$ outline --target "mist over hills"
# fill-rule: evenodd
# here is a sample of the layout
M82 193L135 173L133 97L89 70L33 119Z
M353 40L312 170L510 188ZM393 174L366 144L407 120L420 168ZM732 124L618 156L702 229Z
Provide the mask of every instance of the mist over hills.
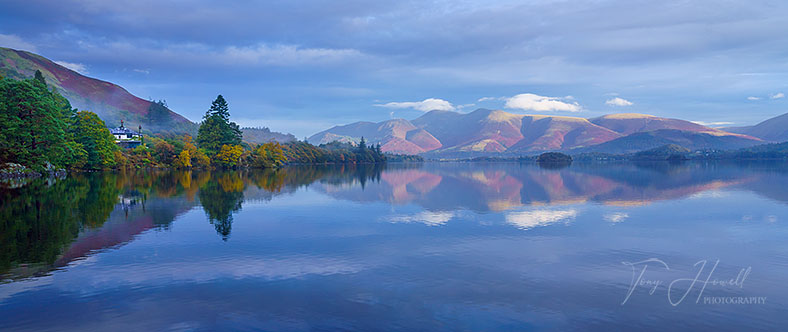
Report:
M108 126L113 127L120 125L121 120L125 121L126 127L135 128L141 125L146 130L158 133L195 133L197 128L196 124L169 109L165 106L151 108L152 102L135 96L116 84L88 77L58 64L37 54L0 47L0 75L7 78L22 79L33 77L36 70L41 71L49 86L54 88L61 94L68 99L72 106L81 110L88 110L93 112L103 119Z
M165 134L188 134L193 136L197 133L198 124L169 109L166 105L142 99L130 93L122 87L112 83L88 77L54 62L42 56L29 52L0 47L0 76L19 80L33 77L36 70L41 71L49 86L56 89L60 94L67 98L74 108L95 112L110 127L117 127L122 119L128 128L136 128L141 125L145 132ZM297 140L292 134L279 133L266 128L242 128L245 141L257 144L273 141L286 142Z
M535 154L545 151L631 153L674 143L689 149L732 149L752 146L763 143L762 139L745 134L727 132L688 121L633 113L612 114L589 119L578 117L516 114L498 110L479 109L469 113L461 113L450 111L431 111L413 120L395 119L379 122L360 122L334 127L316 134L308 139L313 144L327 143L336 140L356 143L362 136L371 144L381 144L383 151L406 154L422 154L439 157L453 157L496 154Z

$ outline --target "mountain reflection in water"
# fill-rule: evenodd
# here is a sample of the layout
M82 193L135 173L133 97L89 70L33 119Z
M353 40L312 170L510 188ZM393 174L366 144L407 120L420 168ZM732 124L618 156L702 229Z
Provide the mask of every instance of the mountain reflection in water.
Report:
M0 233L3 237L0 271L7 271L15 266L17 275L29 275L41 272L41 266L61 267L94 251L119 245L133 240L134 236L152 228L167 228L177 216L200 205L219 236L226 241L231 236L234 213L242 209L245 201L267 201L278 195L293 193L300 187L309 186L334 198L362 202L380 201L392 204L417 204L425 209L421 219L400 217L393 220L442 224L453 211L462 209L499 212L525 206L562 205L589 202L615 206L636 206L662 200L673 200L727 187L749 190L772 199L788 203L788 171L778 165L768 163L742 164L680 164L655 163L608 165L580 165L556 170L541 168L530 164L490 163L481 167L474 163L410 164L337 166L296 166L278 170L222 171L161 171L77 174L53 183L39 180L21 188L3 190L0 217L3 221ZM561 212L542 217L548 219L563 219ZM517 224L516 215L509 219Z
M788 272L784 245L788 174L784 163L576 164L557 170L524 163L429 163L343 166L295 166L277 170L214 171L154 171L73 174L58 180L35 180L26 185L0 189L0 313L0 330L86 330L124 325L127 329L280 330L338 329L353 330L397 329L466 330L573 329L637 327L663 328L666 321L682 322L698 329L724 322L730 327L773 328L780 325L777 313L788 304L788 295L781 284ZM651 297L640 289L626 306L620 305L630 281L631 270L620 262L663 258L677 274L689 274L698 260L720 258L719 277L735 276L738 270L751 264L753 273L743 289L730 290L709 289L712 295L769 296L768 305L757 307L683 307L676 312L662 293ZM102 307L91 319L74 311ZM42 315L59 317L56 323L38 319Z

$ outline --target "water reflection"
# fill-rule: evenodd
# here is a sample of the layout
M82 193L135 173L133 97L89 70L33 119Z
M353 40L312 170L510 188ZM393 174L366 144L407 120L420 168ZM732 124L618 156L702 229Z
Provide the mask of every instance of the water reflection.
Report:
M732 329L779 329L788 294L782 285L788 272L785 228L788 174L783 164L688 164L576 164L560 169L546 169L530 163L448 163L420 165L293 167L275 171L205 172L171 171L73 174L57 181L35 181L28 186L0 189L0 252L3 280L0 287L0 330L169 330L425 330L519 330L531 328L553 330L595 330L728 327ZM735 276L742 267L753 266L744 288L709 287L708 296L768 296L763 306L705 306L688 303L676 308L667 303L664 289L654 296L640 288L625 306L620 305L631 281L631 269L621 264L654 257L667 261L672 269L648 275L663 280L696 275L692 264L702 259L722 259L716 277Z
M419 222L433 226L446 224L462 209L479 213L512 211L505 215L506 222L523 230L573 220L577 214L575 209L559 207L582 203L591 203L622 207L646 205L656 201L675 200L725 188L736 188L751 191L774 200L788 203L788 174L781 164L738 164L658 163L603 165L574 165L565 168L547 169L528 164L506 163L475 164L458 163L414 165L302 166L273 170L218 172L158 171L74 174L58 181L36 180L26 186L0 189L0 272L10 278L39 275L66 265L95 251L126 243L148 229L167 229L176 217L199 206L224 242L231 238L235 214L241 211L245 202L269 201L278 195L291 194L300 188L307 187L336 199L360 202L378 202L397 205L416 204L425 210L412 215L391 215L384 218L392 222ZM625 212L614 212L603 217L611 223L623 222L630 216ZM552 207L520 211L523 206Z

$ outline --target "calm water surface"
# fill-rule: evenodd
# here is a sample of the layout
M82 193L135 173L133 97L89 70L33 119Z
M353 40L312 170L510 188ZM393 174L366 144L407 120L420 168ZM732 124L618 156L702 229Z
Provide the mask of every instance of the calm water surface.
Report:
M99 330L159 331L222 330L563 330L660 329L781 330L788 324L788 164L669 164L577 165L561 169L545 169L528 163L429 164L343 167L293 167L278 171L220 172L162 172L74 175L55 181L39 181L23 187L0 189L0 331Z

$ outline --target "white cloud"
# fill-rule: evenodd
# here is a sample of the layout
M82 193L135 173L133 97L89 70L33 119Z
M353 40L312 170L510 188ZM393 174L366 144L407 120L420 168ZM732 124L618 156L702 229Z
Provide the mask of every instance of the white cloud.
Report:
M443 110L448 111L456 109L451 103L447 101L442 99L433 98L429 98L419 102L391 102L384 104L375 104L374 106L384 107L389 108L410 108L421 111L425 112L435 110Z
M147 75L150 74L150 70L146 69L133 69L134 72L145 74Z
M86 74L88 73L87 68L84 64L78 63L73 63L62 61L53 61L57 64L77 72L81 74Z
M633 103L625 99L619 97L615 97L606 101L605 104L612 106L617 106L622 107L629 106L633 105Z
M753 96L750 96L746 98L751 101L756 101L761 99L761 98Z
M477 102L481 102L497 100L505 99L506 98L496 97L482 97L477 100Z
M619 223L625 221L630 216L626 213L622 212L612 212L614 213L606 214L603 218L607 221L613 223Z
M506 108L536 111L542 111L546 112L551 111L560 111L577 112L582 110L582 107L576 102L568 102L562 101L562 98L541 96L529 93L524 93L507 99L505 106Z
M515 226L521 229L529 229L547 225L563 221L567 222L573 220L577 215L577 211L573 209L567 210L541 210L517 212L512 212L506 215L506 222Z
M360 57L361 53L353 49L302 48L295 45L276 45L272 46L264 44L260 44L252 47L243 47L231 46L227 48L222 52L222 56L231 61L253 64L284 65L292 65L337 62L351 58Z
M695 121L690 121L692 122L701 125L711 127L726 126L734 124L733 122L721 121L715 122Z
M770 96L771 99L780 99L785 97L784 93L780 92L781 93L777 93Z
M23 40L19 37L15 35L0 34L0 46L19 50L23 50L32 52L36 52L37 48L34 45Z

